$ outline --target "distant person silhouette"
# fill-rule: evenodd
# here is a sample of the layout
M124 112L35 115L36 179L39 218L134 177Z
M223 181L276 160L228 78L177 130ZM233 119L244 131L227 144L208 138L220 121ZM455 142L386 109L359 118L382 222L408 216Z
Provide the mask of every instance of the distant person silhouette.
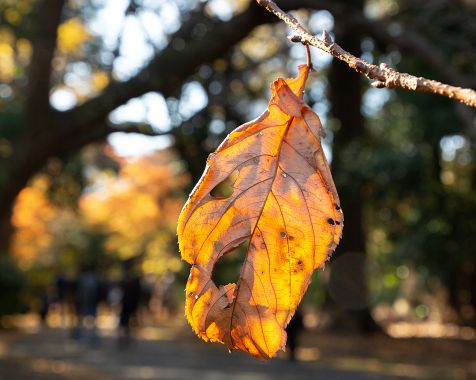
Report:
M293 317L288 325L286 329L287 335L287 345L289 353L289 357L288 357L290 361L296 361L296 347L297 349L300 334L304 329L303 316L300 310L301 309L297 309Z
M160 308L160 314L161 318L168 318L175 313L176 309L175 297L174 289L175 279L175 275L171 272L167 272L160 281L157 287L156 295L159 302Z
M121 307L119 319L119 341L118 339L119 348L123 348L129 345L131 341L131 320L138 310L141 298L142 290L141 281L139 276L134 274L130 265L125 264L123 278L120 283L120 288L122 293L121 302Z
M95 271L93 266L89 265L85 265L81 270L77 280L75 295L78 315L79 318L77 336L80 340L84 340L91 344L97 343L98 339L96 331L96 320L98 303L101 297L101 285L99 277Z
M60 313L61 323L64 327L66 320L65 322L67 311L67 304L68 282L62 272L58 271L55 277L56 300L58 304Z
M54 290L55 289L50 286L49 286L42 295L39 313L41 321L44 326L47 326L47 318L49 313L50 307L55 301L56 299Z

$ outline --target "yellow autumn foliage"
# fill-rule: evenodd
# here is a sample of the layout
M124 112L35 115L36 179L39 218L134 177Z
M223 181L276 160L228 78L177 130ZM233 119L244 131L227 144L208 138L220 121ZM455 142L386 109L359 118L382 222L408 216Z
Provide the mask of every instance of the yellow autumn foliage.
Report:
M14 51L11 45L6 42L0 42L0 82L7 82L11 80L14 74L15 66L14 55Z
M39 261L46 262L54 261L55 244L60 244L72 236L82 236L87 239L87 231L105 235L104 248L105 252L120 259L140 256L144 273L164 274L168 271L180 270L181 262L176 252L175 237L175 223L184 200L175 196L188 179L176 169L177 160L167 152L160 152L155 155L134 160L117 160L120 166L119 173L110 172L107 180L95 178L94 191L87 192L80 197L78 211L60 207L49 199L50 179L46 174L39 175L20 194L14 207L13 221L15 229L12 252L14 256L22 266L26 268ZM71 233L71 229L76 229L78 233ZM82 246L87 246L85 241Z
M91 79L91 90L96 93L98 93L106 87L109 83L109 77L107 73L103 71L97 71L92 74Z
M58 29L58 48L61 52L66 54L73 53L80 49L81 45L91 39L91 35L90 34L82 23L80 19L75 17L76 18L71 18L60 25Z
M14 207L12 220L15 228L15 233L12 243L12 251L13 255L22 265L27 266L33 262L43 252L48 248L52 241L53 237L49 230L49 224L57 217L58 209L53 206L46 193L47 181L45 177L40 175L33 181L31 185L23 189L18 197Z
M25 65L29 63L31 56L32 52L32 48L31 43L30 41L24 38L18 38L16 42L16 47L17 57L20 62Z
M136 256L143 256L143 270L147 273L162 274L169 270L175 271L179 269L181 264L179 260L170 249L170 243L174 238L175 221L179 214L183 200L170 195L176 192L186 179L182 175L175 173L170 163L171 158L165 151L155 155L124 162L118 176L106 181L102 188L81 198L80 205L81 212L90 224L99 228L107 235L105 247L109 253L124 259Z

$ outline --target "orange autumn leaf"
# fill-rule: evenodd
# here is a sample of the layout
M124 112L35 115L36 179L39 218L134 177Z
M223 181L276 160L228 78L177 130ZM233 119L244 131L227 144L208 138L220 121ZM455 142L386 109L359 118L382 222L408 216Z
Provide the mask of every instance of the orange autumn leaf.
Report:
M337 245L341 236L343 217L334 183L321 144L322 127L319 118L302 99L303 90L309 71L308 65L301 65L297 78L276 80L272 86L272 96L267 110L256 119L239 127L231 133L208 159L204 174L194 189L179 218L178 227L179 246L183 259L192 265L186 288L186 317L194 330L204 341L217 341L226 344L230 350L237 349L243 350L258 358L268 359L285 347L287 326L310 283L312 272L326 261ZM238 282L219 286L212 281L212 273L217 260L244 244L247 250ZM232 184L229 193L218 190L228 182Z

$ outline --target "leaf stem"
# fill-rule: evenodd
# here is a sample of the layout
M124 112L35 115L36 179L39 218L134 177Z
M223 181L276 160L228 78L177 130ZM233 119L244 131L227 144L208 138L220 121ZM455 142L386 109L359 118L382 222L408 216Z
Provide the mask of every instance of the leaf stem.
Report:
M306 49L307 65L311 71L313 68L311 58L310 49L308 44L304 44L304 45Z

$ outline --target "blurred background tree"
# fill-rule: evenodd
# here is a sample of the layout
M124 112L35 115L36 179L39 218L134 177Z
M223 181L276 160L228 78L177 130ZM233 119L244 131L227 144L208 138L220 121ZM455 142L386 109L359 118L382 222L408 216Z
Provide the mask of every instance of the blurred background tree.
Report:
M2 289L7 280L3 273L12 273L11 285L18 288L23 280L9 269L13 264L30 274L31 287L42 286L51 279L56 267L74 271L83 260L99 263L105 268L134 256L140 259L142 272L160 274L182 270L175 242L175 220L184 198L204 169L205 161L228 131L259 114L265 108L272 79L293 74L297 64L304 61L304 48L286 41L287 28L252 1L238 0L181 1L177 0L3 0L0 4L0 251L2 255ZM456 102L430 95L371 88L365 79L320 51L312 51L316 68L305 95L329 131L325 142L346 217L344 236L329 272L320 273L306 299L327 308L339 327L345 324L360 331L376 331L373 319L406 318L476 324L476 263L473 216L476 209L474 144L476 136L474 111ZM303 20L316 35L327 29L344 48L372 63L384 62L397 69L467 87L475 87L476 4L469 0L449 1L364 0L342 1L318 0L282 0L277 3ZM38 281L38 270L46 275ZM374 305L383 306L377 314Z

